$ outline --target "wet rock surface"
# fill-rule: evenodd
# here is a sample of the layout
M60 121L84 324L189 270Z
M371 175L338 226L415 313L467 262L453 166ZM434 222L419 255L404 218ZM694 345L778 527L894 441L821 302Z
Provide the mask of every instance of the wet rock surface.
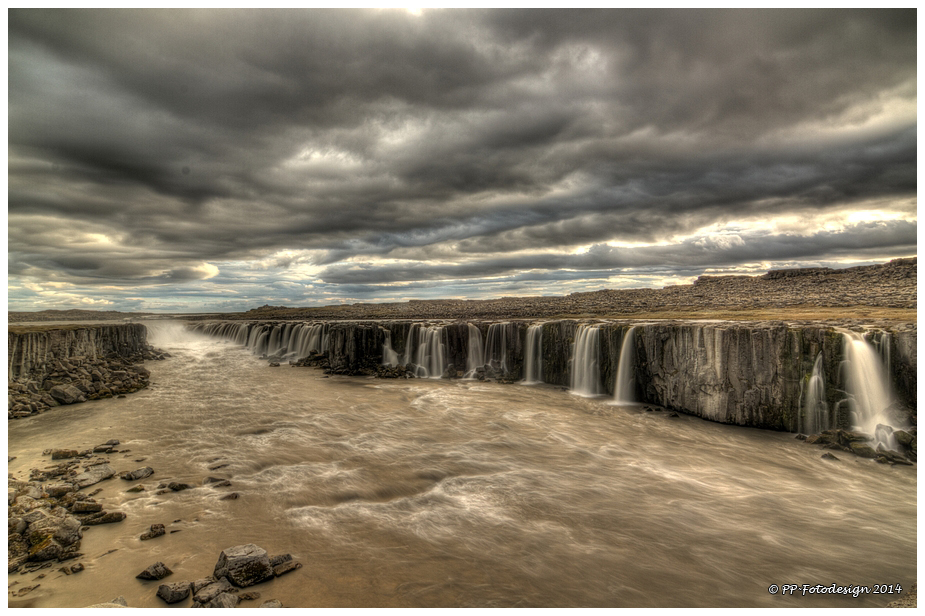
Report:
M159 580L173 573L163 562L158 561L148 567L136 576L134 577L144 580Z
M247 544L225 549L220 555L213 574L215 578L227 577L235 586L246 587L259 583L274 576L274 570L270 563L269 557L266 551L253 544Z

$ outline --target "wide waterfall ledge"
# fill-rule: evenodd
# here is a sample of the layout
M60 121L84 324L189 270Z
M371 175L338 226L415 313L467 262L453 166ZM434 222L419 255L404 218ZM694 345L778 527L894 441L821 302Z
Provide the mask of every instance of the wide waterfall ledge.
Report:
M812 433L835 429L860 431L875 439L874 445L896 446L892 431L913 429L916 422L916 327L914 323L860 330L816 324L769 322L672 321L636 323L614 320L565 320L541 321L357 321L291 322L249 321L192 323L190 329L239 344L268 359L322 363L335 374L361 374L396 377L485 379L511 383L556 385L582 396L610 396L615 404L650 404L723 423L786 431Z

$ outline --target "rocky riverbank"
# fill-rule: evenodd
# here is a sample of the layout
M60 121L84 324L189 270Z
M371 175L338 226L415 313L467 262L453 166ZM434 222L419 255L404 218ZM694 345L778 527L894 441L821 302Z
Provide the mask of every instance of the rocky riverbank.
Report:
M96 525L122 523L127 517L126 513L116 510L106 511L107 503L93 499L102 489L85 490L117 477L127 482L126 493L150 491L162 496L193 489L215 490L215 497L221 500L236 499L240 494L218 489L232 487L228 478L205 477L200 485L156 479L146 484L139 481L153 477L157 473L149 466L116 472L115 466L136 466L145 459L126 460L129 449L119 449L120 441L112 439L107 442L81 451L77 449L47 449L42 454L50 457L51 465L31 470L28 478L8 477L8 575L33 576L24 583L15 578L7 587L11 598L26 597L41 586L62 577L79 574L85 570L81 545L84 534ZM258 591L239 592L240 588L250 587L302 568L302 564L289 554L269 556L265 550L252 543L226 549L219 556L213 572L196 580L151 584L151 591L166 604L190 603L189 607L236 607L241 601L255 601L262 596ZM143 542L180 532L181 519L168 523L153 524L138 539ZM145 583L158 582L174 573L159 560L134 577ZM262 602L258 607L284 607L278 599ZM126 606L125 599L113 599L107 607ZM114 454L124 454L121 462L112 461ZM125 584L137 583L126 576Z
M103 398L126 395L148 386L150 373L140 364L147 360L161 360L169 355L147 344L145 327L139 324L47 327L10 327L8 335L8 419L16 419L44 412L51 408Z

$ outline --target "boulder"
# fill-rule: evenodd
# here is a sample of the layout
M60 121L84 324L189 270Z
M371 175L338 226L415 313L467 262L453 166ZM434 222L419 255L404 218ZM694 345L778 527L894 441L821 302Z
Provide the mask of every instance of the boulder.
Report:
M119 474L121 479L133 481L146 478L154 474L153 468L149 467L144 467L131 471L125 471Z
M905 448L914 450L916 449L915 445L916 437L904 430L894 430L893 435L898 443Z
M71 481L77 489L81 489L110 478L115 475L115 471L107 464L99 464L88 468L85 472L78 475Z
M877 452L872 448L870 446L860 442L851 442L849 446L852 452L861 457L870 458L877 458Z
M72 385L58 385L50 389L48 393L54 400L61 404L72 404L79 401L84 397L82 391Z
M160 585L157 591L156 595L167 603L170 604L176 603L185 599L190 595L190 582L186 581Z
M137 575L136 576L137 579L148 580L159 580L173 573L163 562L156 562Z
M239 587L247 587L271 578L275 575L267 554L265 550L253 544L246 544L229 548L221 552L213 574L215 578L227 577L230 582Z
M284 554L272 556L269 559L271 566L275 567L286 562L294 560L293 559L292 555L288 553Z
M71 449L56 449L51 451L52 460L66 459L73 458L78 456L78 451Z
M29 544L29 560L36 561L48 560L53 558L57 558L64 552L64 548L78 542L82 536L80 529L82 524L78 519L68 515L63 516L49 515L40 519L30 522L25 536Z
M208 584L201 586L198 590L194 590L194 601L205 604L210 602L214 598L220 594L233 591L234 588L227 579L222 578L217 581L213 581ZM202 580L193 583L194 589L197 583L203 582Z
M103 507L102 503L86 501L77 501L72 504L71 511L74 513L92 513L101 512Z
M274 575L278 577L286 573L302 568L302 564L297 561L291 560L282 563L273 567Z
M225 592L218 595L204 607L215 608L235 608L239 602L239 598L234 594Z
M200 590L216 582L215 578L209 577L207 578L200 579L192 582L191 585L193 595L198 594Z
M146 540L161 536L166 534L165 525L161 524L152 524L149 530L140 536L140 540ZM169 600L168 603L172 603Z
M45 486L45 490L48 495L52 497L60 497L70 492L74 492L75 489L73 485L67 484L54 484Z
M84 519L82 523L88 526L96 525L119 522L126 518L126 514L123 512L100 512L102 513L93 514L88 518Z

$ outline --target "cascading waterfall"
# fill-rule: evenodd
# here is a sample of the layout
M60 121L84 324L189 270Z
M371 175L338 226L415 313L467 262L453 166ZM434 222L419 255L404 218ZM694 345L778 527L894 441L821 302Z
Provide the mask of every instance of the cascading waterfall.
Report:
M486 344L486 359L485 364L489 366L493 369L502 373L508 373L507 356L507 334L510 324L506 322L504 323L494 323L489 326Z
M524 384L534 384L543 382L542 349L542 324L533 324L528 327L526 338L525 361L525 373Z
M892 402L889 384L879 352L857 332L844 331L846 388L852 421L855 429L874 436L877 443L892 449L896 448L895 439L889 431L876 429L878 425L891 425L886 410Z
M623 404L635 403L635 327L631 327L625 332L621 347L614 390L614 401Z
M409 330L405 355L405 364L411 363L415 364L415 375L422 378L438 378L442 376L446 366L445 357L444 330L443 326L423 326L415 323Z
M311 352L320 353L326 348L328 326L324 323L288 323L284 325L275 325L255 323L212 323L208 324L196 324L190 327L191 331L228 340L246 347L253 353L259 355L277 355L283 357L307 357Z
M821 352L817 355L811 374L803 392L802 412L799 419L799 432L805 434L815 434L828 429L830 421L825 392L825 385L823 369L823 356Z
M385 339L383 346L382 356L383 358L382 365L391 366L397 366L399 363L399 355L392 349L391 331L385 329Z
M467 360L465 378L472 378L478 368L484 366L485 362L481 331L475 325L468 323L468 341Z
M599 353L599 325L591 325L585 324L580 326L576 336L572 357L571 391L576 394L584 396L596 396L602 393L600 378Z

